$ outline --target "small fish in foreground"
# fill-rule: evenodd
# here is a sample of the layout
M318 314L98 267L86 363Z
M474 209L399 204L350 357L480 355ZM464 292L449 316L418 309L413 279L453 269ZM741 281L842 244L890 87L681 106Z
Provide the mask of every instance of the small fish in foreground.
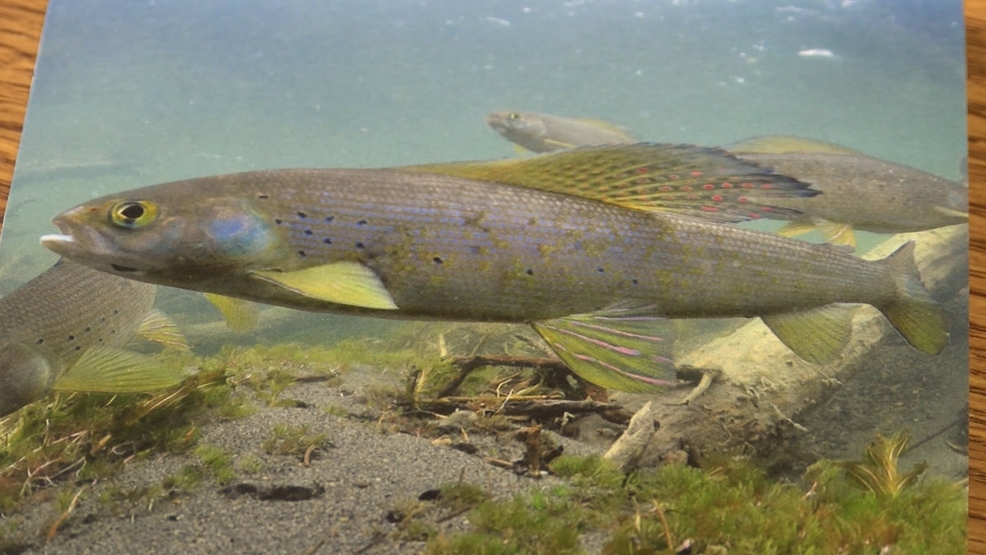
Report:
M631 144L639 141L626 128L604 120L571 118L531 112L514 112L504 111L491 113L486 116L487 124L508 140L532 152L542 153L583 146L611 144Z
M803 212L803 216L782 227L777 233L786 236L795 236L818 229L829 243L856 248L855 230L883 233L915 232L968 222L968 188L962 184L910 167L881 160L839 145L797 137L781 136L768 136L749 139L723 148L742 159L757 163L809 184L823 193L812 198L778 199L775 204Z
M150 391L178 384L185 376L147 356L119 349L136 334L177 349L187 350L188 346L174 324L153 307L156 286L124 279L62 259L52 267L0 300L0 416L8 414L45 396L53 390L110 392L114 393Z
M392 318L529 323L574 372L603 387L648 392L674 383L669 318L760 317L800 358L823 363L838 356L852 333L851 312L835 303L865 303L877 307L912 345L929 355L939 353L948 342L944 314L922 285L909 243L885 260L868 261L818 245L694 217L706 214L727 222L773 213L773 206L753 203L745 194L776 195L771 199L816 195L805 185L714 149L673 145L638 144L574 149L529 158L376 169L286 169L204 177L135 189L86 202L53 218L61 233L40 238L43 245L65 257L123 277L305 310Z

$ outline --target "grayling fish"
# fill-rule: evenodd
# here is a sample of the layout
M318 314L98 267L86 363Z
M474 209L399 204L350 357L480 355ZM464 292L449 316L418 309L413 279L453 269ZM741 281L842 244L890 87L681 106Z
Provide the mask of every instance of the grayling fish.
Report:
M684 215L707 214L726 221L772 213L770 206L754 203L747 195L781 199L815 194L805 185L738 160L716 149L641 144L576 149L522 159L381 169L288 169L203 177L122 192L86 202L53 218L61 234L43 236L42 244L65 257L123 277L306 310L398 318L530 323L572 370L600 386L643 391L668 384L674 373L664 318L761 317L786 345L807 361L824 362L837 357L851 334L851 315L834 303L867 303L881 310L910 344L927 353L938 353L947 343L944 314L922 285L909 244L884 261L866 261L830 248Z
M856 248L855 230L885 233L913 232L968 222L968 188L962 184L910 167L885 161L830 143L795 137L773 136L760 137L723 147L742 159L760 164L809 184L823 194L812 197L777 200L777 205L800 211L804 214L777 231L781 235L792 236L818 229L829 243Z
M156 286L121 278L61 259L55 265L0 300L0 415L5 415L45 396L53 390L116 392L144 392L174 385L182 380L182 374L159 363L154 358L120 349L136 334L178 349L188 349L176 327L153 307Z
M487 124L508 140L532 152L541 153L582 146L635 143L639 141L626 128L604 120L569 118L547 114L528 112L504 112L489 113L486 117Z

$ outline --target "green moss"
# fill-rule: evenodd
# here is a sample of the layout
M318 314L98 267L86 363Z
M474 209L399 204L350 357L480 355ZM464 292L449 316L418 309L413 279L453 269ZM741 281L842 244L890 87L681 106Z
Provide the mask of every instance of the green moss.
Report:
M489 499L489 494L481 488L471 484L461 483L443 485L440 489L439 504L443 507L456 511L467 508L471 508L488 499Z
M238 461L236 466L243 472L249 474L255 474L261 472L264 468L264 464L262 460L253 455L247 454L248 455L239 456Z
M963 489L944 480L929 480L900 490L895 497L861 490L845 480L842 466L833 462L816 466L808 473L808 486L772 481L763 471L741 460L723 459L702 470L681 466L668 466L624 475L597 457L562 457L552 464L553 471L566 479L566 485L537 491L507 500L485 500L468 514L474 530L466 534L440 535L428 542L427 554L503 553L583 553L579 537L586 534L603 538L605 554L669 554L686 539L692 540L694 552L719 552L727 545L729 553L788 554L855 553L877 555L884 546L891 546L894 553L908 554L957 553L964 549L967 504Z
M306 452L310 454L317 449L323 449L331 445L327 440L328 434L324 433L316 434L309 433L310 427L306 425L295 427L283 423L275 426L270 436L262 442L261 446L265 453L272 455L286 455L303 456Z
M153 395L55 394L49 400L28 406L0 422L0 510L12 511L20 500L39 489L56 485L69 478L90 480L117 473L124 460L140 459L156 452L183 452L193 447L198 439L200 423L217 415L236 413L241 403L231 395L223 369L212 369L188 378L180 385Z
M232 463L232 456L221 449L211 445L200 445L195 449L194 454L202 460L205 468L220 485L225 485L236 479L236 472Z

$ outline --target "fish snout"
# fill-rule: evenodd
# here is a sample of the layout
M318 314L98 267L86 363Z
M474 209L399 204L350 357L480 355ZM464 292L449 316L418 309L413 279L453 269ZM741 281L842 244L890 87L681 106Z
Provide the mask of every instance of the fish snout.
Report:
M487 125L497 131L500 132L508 128L508 123L507 112L494 112L487 115L485 119Z

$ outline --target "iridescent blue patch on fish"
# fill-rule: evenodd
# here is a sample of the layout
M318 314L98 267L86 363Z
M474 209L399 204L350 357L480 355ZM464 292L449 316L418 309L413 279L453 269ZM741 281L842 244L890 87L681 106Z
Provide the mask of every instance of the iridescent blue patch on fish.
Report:
M226 254L235 255L242 255L260 251L264 249L271 243L273 236L270 227L265 220L253 213L249 212L241 214L231 214L227 217L217 217L211 220L208 225L208 231L210 236L223 246L223 250Z

